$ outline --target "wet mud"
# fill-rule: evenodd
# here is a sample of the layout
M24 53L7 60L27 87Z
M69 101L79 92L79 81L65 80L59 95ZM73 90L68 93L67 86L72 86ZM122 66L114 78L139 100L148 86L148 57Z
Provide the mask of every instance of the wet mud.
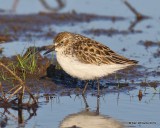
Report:
M59 25L69 24L68 25L72 26L77 23L88 22L86 23L96 20L110 20L114 22L124 20L126 19L124 17L104 16L97 15L93 14L77 13L73 11L72 13L44 13L42 12L38 14L26 15L10 15L12 16L6 15L2 15L0 18L0 41L1 43L6 42L17 40L23 40L27 38L33 37L38 38L38 37L45 38L51 38L56 35L56 31L49 28L46 30L44 30L44 27L52 24Z

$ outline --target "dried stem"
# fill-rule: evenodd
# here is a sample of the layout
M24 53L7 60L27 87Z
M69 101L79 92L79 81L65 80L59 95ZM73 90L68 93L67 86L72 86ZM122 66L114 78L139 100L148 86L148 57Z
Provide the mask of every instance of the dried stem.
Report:
M19 85L15 86L7 92L7 94L11 93L11 92L19 87Z
M5 94L3 90L2 83L0 81L0 90L2 94L2 97L5 98Z
M0 66L2 66L4 68L11 74L19 81L21 86L25 85L24 84L24 82L13 72L6 66L2 63L0 61Z
M0 66L1 66L5 69L16 78L16 81L17 79L20 83L18 86L22 86L20 87L13 92L7 99L7 102L11 97L12 99L13 95L16 95L14 94L18 93L18 90L19 92L22 88L22 93L24 93L25 88L26 90L29 94L33 100L35 104L36 103L37 103L34 97L27 86L26 87L25 82L22 81L21 78L20 78L6 66L2 63L0 61ZM16 88L17 86L15 87L8 92L10 92Z
M6 101L7 101L11 98L22 89L22 86L21 86L13 92L7 99Z

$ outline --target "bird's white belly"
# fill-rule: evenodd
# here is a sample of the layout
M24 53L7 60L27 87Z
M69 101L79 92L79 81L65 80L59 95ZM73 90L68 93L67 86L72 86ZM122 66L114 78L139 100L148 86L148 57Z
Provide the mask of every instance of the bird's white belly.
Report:
M104 64L102 65L89 64L83 63L79 61L74 57L70 56L66 56L62 54L58 54L57 52L57 60L60 65L66 73L67 73L73 77L80 78L78 79L85 80L90 80L106 76L109 74L113 73L118 70L122 69L130 65L113 64L111 65Z

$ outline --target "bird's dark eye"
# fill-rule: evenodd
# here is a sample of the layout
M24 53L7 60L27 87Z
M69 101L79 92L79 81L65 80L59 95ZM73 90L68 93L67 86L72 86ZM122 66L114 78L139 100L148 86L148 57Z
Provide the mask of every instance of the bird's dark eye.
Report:
M59 42L62 44L63 44L63 41Z

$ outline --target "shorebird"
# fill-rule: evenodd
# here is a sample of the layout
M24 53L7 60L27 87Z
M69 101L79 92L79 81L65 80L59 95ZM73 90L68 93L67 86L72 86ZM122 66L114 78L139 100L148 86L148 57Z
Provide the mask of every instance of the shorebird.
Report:
M43 54L46 54L50 52L55 50L57 59L58 62L64 71L73 77L83 80L87 81L83 90L82 94L84 94L86 90L88 84L88 80L92 80L97 79L97 83L98 95L99 97L99 78L101 78L110 74L114 73L119 70L123 69L129 66L134 65L138 63L138 61L129 59L118 54L112 50L108 47L99 42L89 38L82 35L69 32L62 32L58 33L54 40L54 42L53 47L52 47L47 51Z

